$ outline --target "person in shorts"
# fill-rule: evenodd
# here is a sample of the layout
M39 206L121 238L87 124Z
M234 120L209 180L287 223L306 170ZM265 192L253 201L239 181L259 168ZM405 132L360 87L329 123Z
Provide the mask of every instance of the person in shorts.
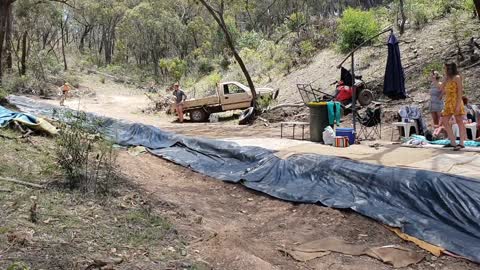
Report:
M64 83L60 88L61 91L60 106L64 106L64 103L71 88L70 84L68 82L64 82Z
M174 84L174 89L173 93L175 100L175 104L176 110L178 117L180 123L183 123L183 114L184 116L183 110L183 106L184 102L187 98L186 94L185 93L180 87L179 83L178 82Z

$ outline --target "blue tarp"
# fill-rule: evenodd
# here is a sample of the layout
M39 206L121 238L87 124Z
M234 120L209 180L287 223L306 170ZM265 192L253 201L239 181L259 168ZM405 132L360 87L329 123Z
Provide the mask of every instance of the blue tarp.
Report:
M33 116L27 114L15 112L12 111L0 106L0 127L4 127L8 125L11 121L19 121L24 123L28 123L32 125L38 124L37 123L37 119Z
M430 171L388 167L354 161L336 157L311 154L294 155L282 160L272 151L257 147L243 147L234 143L216 140L191 138L163 131L157 127L120 121L88 114L89 119L101 124L101 131L117 143L126 146L145 146L153 154L214 178L230 182L243 184L247 187L287 201L306 203L319 203L331 207L352 210L390 226L399 228L405 233L480 263L480 180ZM25 98L12 96L8 99L24 111L51 117L60 117L68 110L39 103Z
M384 80L384 87L383 94L393 99L406 99L405 80L404 70L402 64L400 51L397 38L392 33L389 38L388 45L388 54L387 63Z

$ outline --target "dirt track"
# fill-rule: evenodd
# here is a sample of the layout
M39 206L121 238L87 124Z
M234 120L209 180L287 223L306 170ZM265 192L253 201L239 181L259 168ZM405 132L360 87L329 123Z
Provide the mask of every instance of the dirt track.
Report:
M145 155L135 157L123 152L119 158L123 170L134 182L142 187L156 199L173 206L176 212L171 218L181 234L188 235L191 240L188 252L192 256L207 262L215 269L354 269L358 270L381 269L392 269L392 267L365 256L357 257L338 254L332 254L306 263L298 262L280 252L281 249L312 240L334 236L358 244L370 244L374 246L381 246L395 244L413 249L421 253L427 254L412 244L402 241L381 224L350 211L340 211L316 205L296 204L281 201L246 189L241 186L222 182L193 172L153 156ZM480 269L475 264L445 256L437 259L427 255L427 260L408 269Z
M382 225L350 211L341 211L314 205L294 204L278 200L246 189L238 185L229 184L203 176L148 154L136 156L121 151L119 159L123 173L134 182L145 189L156 202L161 202L156 206L160 212L168 204L170 210L165 212L176 226L180 234L185 235L188 240L188 256L207 263L212 269L384 269L392 269L392 267L365 256L355 257L335 253L306 263L298 262L278 250L304 242L333 236L360 244L367 243L376 246L396 244L427 255L427 259L408 269L480 269L478 265L449 257L433 258L424 251L409 243L402 241ZM152 124L174 131L189 135L213 137L237 137L230 134L246 136L254 134L258 137L267 137L278 136L278 129L218 124L171 124L172 119L150 115L142 115L139 108L146 102L140 94L136 93L117 95L117 91L126 89L111 88L98 91L96 99L68 100L67 106L118 118ZM95 82L90 88L99 87Z

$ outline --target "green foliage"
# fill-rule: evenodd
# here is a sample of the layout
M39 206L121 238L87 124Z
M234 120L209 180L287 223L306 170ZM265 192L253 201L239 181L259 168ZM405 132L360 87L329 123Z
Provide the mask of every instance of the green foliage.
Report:
M373 12L369 11L364 11L357 9L349 8L345 10L342 17L338 28L340 37L339 42L339 47L342 52L347 52L352 49L356 47L365 41L372 36L376 35L380 30L380 26L377 21L375 17Z
M202 78L197 82L196 81L195 86L194 85L196 97L202 97L210 95L216 94L217 83L221 82L222 78L221 74L219 72L215 71L216 72L213 72L209 75Z
M430 79L432 71L437 71L441 74L442 74L443 68L443 63L436 61L435 62L431 62L426 65L423 69L423 76Z
M17 262L15 263L14 263L9 266L8 266L6 270L30 270L30 267L26 264L22 262Z
M287 26L292 32L296 31L301 27L306 24L306 18L304 14L300 12L294 12L296 13L292 13L287 19Z
M273 97L272 95L268 95L266 96L262 96L258 98L257 103L258 109L262 110L261 111L266 109L272 105L275 101L274 99L273 101Z
M257 49L260 45L262 41L262 37L259 33L252 31L243 32L239 39L237 44L239 49L247 48L252 49Z
M210 73L214 71L215 67L212 59L211 59L204 57L200 57L197 59L198 69L201 75L205 75Z
M180 81L180 80L185 74L187 70L187 64L185 60L182 60L178 58L174 58L170 59L161 59L159 63L160 68L165 71L166 74L171 78L176 81Z
M316 50L315 46L313 45L312 41L308 40L305 40L300 43L301 54L302 58L307 59L311 58L314 54Z
M117 178L116 169L116 153L113 148L113 144L100 135L96 130L103 124L100 122L91 122L84 113L79 112L66 115L63 121L69 124L62 124L60 133L57 140L56 158L64 173L67 186L71 189L79 189L84 193L107 194Z

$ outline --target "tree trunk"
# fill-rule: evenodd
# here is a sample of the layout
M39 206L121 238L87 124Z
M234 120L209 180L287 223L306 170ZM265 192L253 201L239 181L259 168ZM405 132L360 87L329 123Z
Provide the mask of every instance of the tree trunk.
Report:
M22 36L22 46L21 65L21 69L20 74L25 76L27 68L26 62L27 56L27 47L28 31L25 31Z
M405 30L406 17L404 9L404 0L400 0L400 6L401 20L400 31L400 35L404 35L403 34Z
M66 20L65 22L65 26L63 21L62 20L61 29L61 41L62 43L61 48L64 65L64 71L67 71L68 69L66 58L65 49L65 45L66 39L65 34L65 30Z
M232 52L236 60L241 68L248 83L248 85L251 91L252 97L252 107L256 107L256 99L257 95L253 81L242 59L237 51L233 40L231 36L227 26L224 20L223 15L224 1L222 0L220 4L220 8L219 11L214 10L205 0L199 0L203 5L209 12L215 20L220 27L224 34L227 44Z
M84 51L85 39L88 35L92 28L93 27L91 27L87 25L88 26L85 26L84 30L81 36L79 46L79 50L82 54Z
M8 15L6 25L5 48L6 46L6 65L7 69L12 69L13 62L12 57L12 36L13 18L12 7L11 5L8 9Z
M480 20L480 0L473 0L476 8L476 11L478 19Z
M0 0L0 83L1 85L3 74L3 56L4 46L3 46L5 38L6 31L6 27L9 8L11 4L9 1L4 0Z

